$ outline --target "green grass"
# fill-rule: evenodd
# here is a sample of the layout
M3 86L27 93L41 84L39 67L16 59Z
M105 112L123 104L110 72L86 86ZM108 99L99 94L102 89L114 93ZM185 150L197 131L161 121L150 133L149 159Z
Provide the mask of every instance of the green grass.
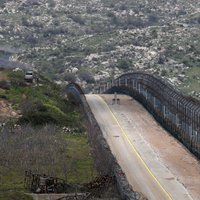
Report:
M7 75L10 80L11 78L11 82L13 80L23 80L24 78L24 73L20 71L7 71Z
M10 167L2 167L1 165L0 169L1 177L0 175L1 179L1 182L0 180L1 185L0 187L0 191L12 189L15 190L22 190L23 188L23 179L21 179L21 176L18 170L11 170Z
M47 142L50 141L49 150L47 149L48 154L50 157L52 152L57 152L54 156L54 165L46 164L39 161L34 166L34 162L31 166L31 169L39 173L44 173L65 179L70 183L81 183L90 182L95 174L93 167L93 160L90 154L90 148L87 141L87 136L83 133L76 135L62 133L62 126L75 127L84 131L84 126L82 116L78 108L66 101L61 88L48 80L48 79L41 76L40 79L40 86L33 84L28 86L24 81L24 76L23 72L15 72L7 70L4 70L0 75L12 82L8 89L0 89L0 95L5 97L12 104L15 109L21 109L25 100L32 106L30 111L26 110L22 111L22 116L19 121L19 122L23 121L25 124L30 122L34 125L41 125L39 126L34 126L35 129L40 131L41 126L48 122L57 124L56 132L48 136ZM18 160L19 154L22 155L18 149L13 149L13 150L9 158L12 164L0 166L0 194L2 193L0 199L12 199L12 195L15 194L19 196L19 199L27 199L23 194L23 185L25 165L16 161L12 160L12 156ZM19 142L22 146L18 146L18 148L23 147L23 144L31 140L32 135L24 135L20 140L25 142L20 143L16 137L16 134L10 134L7 143L10 153L13 146L13 142ZM50 148L61 149L62 153L56 151L52 151ZM22 162L26 162L25 159L30 157L27 152L27 157L24 155ZM36 140L34 148L40 148ZM67 170L64 171L63 166L67 166ZM62 144L62 147L58 147L58 144ZM33 158L37 160L37 155ZM42 122L44 118L46 121ZM51 172L55 172L52 175ZM40 155L45 157L45 155Z
M24 119L24 124L34 121L31 126L38 125L41 126L34 127L35 133L26 134L26 129L19 139L16 133L10 134L6 144L6 147L10 153L5 158L9 160L9 164L6 165L4 161L0 165L0 199L16 199L29 200L30 198L23 194L26 192L24 189L24 171L30 169L33 171L40 173L44 173L64 179L69 183L86 183L91 181L96 174L94 167L89 145L87 141L87 136L82 133L76 135L62 132L62 126L81 128L79 129L84 130L83 120L78 109L64 98L62 88L49 81L48 79L41 76L40 79L40 86L34 85L28 85L24 83L22 72L3 71L5 77L6 77L10 80L11 84L8 89L0 89L0 95L5 96L15 109L21 109L24 100L31 104L31 111L22 112L22 116L19 121ZM56 123L56 131L46 136L41 136L43 132L42 125L49 122ZM26 147L22 146L31 140L33 150L31 151L28 149L27 153L22 150ZM41 151L41 147L44 152L44 146L40 147L42 143L46 144L46 153L40 153L39 158L37 153ZM48 162L49 156L52 156L53 162L54 164L45 163ZM34 134L37 134L38 139L33 139L37 136ZM46 159L44 163L40 160L44 161L43 158ZM19 143L19 145L13 145ZM43 124L43 119L45 119ZM45 138L46 143L44 141Z
M30 169L34 172L39 173L45 173L60 178L64 179L69 183L86 183L91 181L97 174L97 173L94 169L93 159L90 153L90 148L88 143L86 134L81 133L76 135L63 133L62 128L63 126L80 128L79 129L84 131L84 126L82 116L78 108L66 101L61 88L50 81L47 78L40 76L40 87L34 84L28 85L24 82L24 76L23 72L15 72L7 70L3 70L0 75L6 79L10 80L11 84L8 89L0 89L0 97L5 97L12 105L17 110L23 107L23 102L30 103L31 107L30 111L21 109L22 115L19 120L22 124L26 126L26 123L31 123L33 128L35 129L35 133L26 134L26 128L20 139L15 136L18 134L10 134L6 144L10 154L5 157L9 160L9 164L5 164L0 165L0 200L29 200L33 198L27 196L24 187L24 171ZM51 123L56 124L56 129L53 133L49 133L47 137L45 135L41 136L43 131L42 127L47 123ZM22 145L30 142L31 141L34 148L33 153L32 150L22 151L25 147ZM44 144L47 146L45 152L43 145L41 153L41 148L40 144ZM38 158L38 152L40 152L40 156ZM48 160L49 156L53 159ZM38 139L35 139L36 135L37 134ZM13 145L17 143L17 147Z
M93 179L96 174L96 173L93 168L93 161L92 157L90 153L90 149L88 144L86 135L69 135L63 134L62 136L64 140L66 140L68 144L66 148L66 155L68 162L71 166L70 172L67 178L69 183L85 183L89 182Z
M14 170L9 167L4 167L0 166L0 200L32 200L32 198L24 193L28 192L26 190L25 192L23 180L23 176L20 172L20 171L16 169Z
M78 111L77 113L77 108L65 100L63 93L62 88L48 80L47 78L41 76L39 77L40 81L40 87L34 84L30 85L27 85L24 80L24 74L25 73L21 72L5 71L0 75L8 78L10 80L11 84L10 88L6 90L0 90L0 96L2 97L4 96L8 101L12 103L12 104L15 109L19 109L23 107L24 103L28 103L32 106L29 113L21 113L23 114L21 122L27 123L29 122L39 126L40 120L36 120L36 118L47 118L47 121L41 120L42 125L43 124L51 122L61 125L74 126L81 126L80 119L80 115Z
M16 191L12 190L8 190L8 191L1 192L0 195L0 200L32 200L33 198L23 192Z
M93 161L92 157L90 153L90 149L89 145L87 141L87 136L84 134L75 134L77 135L62 133L60 129L55 134L49 135L50 139L50 142L55 141L59 143L65 144L63 149L61 147L61 153L54 156L55 161L54 165L47 165L45 164L38 166L31 165L31 171L38 170L38 173L45 173L51 175L53 175L48 173L48 171L52 171L54 176L64 179L69 183L78 183L78 184L91 182L90 181L95 177L93 176L97 175L94 169ZM8 167L2 166L0 168L0 193L7 191L24 191L24 174L23 167L18 165L18 169L14 163ZM67 166L67 170L63 172L63 166ZM51 148L56 148L56 144ZM26 138L23 138L24 142L26 141ZM33 148L37 149L37 145ZM11 152L14 154L16 152ZM52 154L48 156L53 156ZM35 155L32 156L35 157ZM30 169L25 169L28 170Z

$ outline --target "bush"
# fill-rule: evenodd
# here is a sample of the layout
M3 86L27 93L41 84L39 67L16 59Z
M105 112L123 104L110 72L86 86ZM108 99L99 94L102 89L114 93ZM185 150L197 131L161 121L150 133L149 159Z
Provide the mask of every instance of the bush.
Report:
M11 86L9 81L3 80L1 80L0 83L0 88L8 90L10 87Z
M9 73L8 76L10 80L12 86L23 86L21 87L26 86L26 84L24 80L24 73L21 71L17 71L15 72L13 71Z
M79 25L84 25L85 23L85 22L81 15L70 15L69 17L76 23L81 24Z
M33 100L29 99L25 99L23 100L22 101L20 107L21 110L23 114L25 114L31 112L46 112L47 110L47 109L43 104L43 103L39 101L35 101L35 103Z
M50 37L52 35L67 34L68 33L68 29L65 27L59 26L57 27L49 27L45 29L43 33L43 37Z
M200 15L197 19L197 21L200 25Z
M128 9L127 5L124 3L120 5L119 8L121 11L126 10Z
M118 66L120 69L127 70L131 67L131 61L130 60L120 59L122 60L118 60Z
M160 75L162 76L166 76L167 75L167 71L164 69L162 70L161 71Z
M12 80L13 79L23 79L24 77L24 73L21 71L11 71L8 73L8 77Z
M30 113L30 112L23 115L23 116L19 118L18 122L20 123L18 124L25 124L29 123L33 125L44 125L49 123L52 124L56 124L58 123L51 114L43 112L38 112Z
M75 82L76 80L76 78L74 74L72 73L67 73L66 75L65 73L64 80L70 82Z
M34 35L27 35L25 39L26 42L31 44L35 44L39 41L38 40Z
M88 83L94 83L95 82L94 78L90 72L83 71L79 73L79 77L82 81L86 81Z
M49 6L51 7L55 7L56 5L55 1L53 0L49 0Z
M156 24L158 21L158 17L155 15L149 15L148 18L149 23L152 24Z
M30 99L26 99L24 100L23 100L20 107L23 115L19 120L20 125L21 124L30 123L34 125L41 125L49 123L52 124L65 124L69 121L67 115L58 107L51 103L43 103L40 101L35 101Z
M135 18L131 16L128 16L125 23L123 24L131 27L144 27L145 26L145 22L141 19L139 18Z
M122 24L119 18L120 17L117 17L114 13L111 17L111 24L118 26L120 26Z

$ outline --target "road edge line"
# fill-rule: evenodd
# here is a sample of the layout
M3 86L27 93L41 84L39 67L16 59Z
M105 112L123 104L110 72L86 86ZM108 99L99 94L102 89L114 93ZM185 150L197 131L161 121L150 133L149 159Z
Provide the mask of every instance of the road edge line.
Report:
M127 134L121 126L118 120L108 105L103 99L103 98L98 95L94 95L96 96L104 103L113 117L115 119L123 134L127 140L129 144L132 148L139 159L145 168L149 173L158 185L160 188L166 195L170 200L172 200L172 199L171 195L167 192L161 184L153 173L149 168L138 152L135 147L132 143Z

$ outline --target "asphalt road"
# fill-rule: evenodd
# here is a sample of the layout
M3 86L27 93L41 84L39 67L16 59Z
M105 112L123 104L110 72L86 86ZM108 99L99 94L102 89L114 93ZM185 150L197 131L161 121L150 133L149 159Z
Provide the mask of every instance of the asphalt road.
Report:
M161 200L168 199L180 200L199 199L198 187L197 191L193 188L195 192L193 196L187 191L187 185L179 181L179 177L159 158L159 153L156 153L149 141L145 139L145 135L140 135L139 132L149 132L149 127L152 129L151 132L158 130L158 124L154 122L151 116L146 113L145 109L135 109L135 112L128 112L132 109L133 102L130 102L130 97L119 96L123 99L128 98L126 106L121 100L121 105L112 105L112 96L106 95L102 97L108 102L106 103L99 95L86 95L86 98L97 121L100 126L104 136L108 143L114 156L115 156L122 169L126 175L129 183L133 188L136 191L140 192L149 199ZM196 179L198 183L194 186L199 187L200 177L200 169L197 163ZM152 121L150 125L141 127L140 121L145 123L145 119L149 122L148 116ZM137 118L141 112L144 112L141 119ZM134 105L138 108L138 103ZM136 116L135 118L130 115Z

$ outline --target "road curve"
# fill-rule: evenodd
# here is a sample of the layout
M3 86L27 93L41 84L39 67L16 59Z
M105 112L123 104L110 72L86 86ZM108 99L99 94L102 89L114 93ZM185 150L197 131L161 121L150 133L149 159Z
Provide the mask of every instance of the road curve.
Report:
M148 132L148 126L146 131L140 126L139 121L131 117L128 112L133 104L130 100L130 97L124 96L120 96L121 102L122 105L112 105L111 103L113 96L111 95L104 95L103 98L108 101L108 105L99 95L86 95L87 101L103 133L103 134L109 145L113 154L116 158L122 169L126 175L129 183L136 191L140 192L149 199L162 200L166 199L183 200L197 199L200 197L198 192L191 196L184 184L179 182L179 178L169 168L169 166L159 160L158 154L154 150L148 140L142 135L138 135L139 131ZM154 122L152 117L143 109L144 115L142 121L149 120L148 117L152 120L152 127L157 128L158 124ZM198 164L197 167L196 178L200 177L200 169ZM129 104L123 105L123 98L127 100L128 99ZM136 109L135 113L130 113L133 115L139 115ZM143 106L138 104L136 107L140 106L140 111ZM200 186L198 183L196 187Z

